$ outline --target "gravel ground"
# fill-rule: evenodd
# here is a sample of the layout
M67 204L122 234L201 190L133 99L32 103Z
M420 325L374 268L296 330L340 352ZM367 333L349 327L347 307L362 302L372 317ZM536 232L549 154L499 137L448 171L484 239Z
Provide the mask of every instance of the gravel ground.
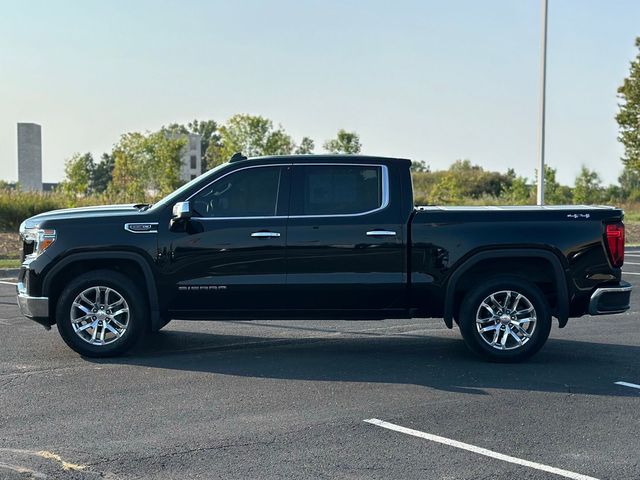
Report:
M0 258L19 258L22 247L18 233L9 232L0 233Z

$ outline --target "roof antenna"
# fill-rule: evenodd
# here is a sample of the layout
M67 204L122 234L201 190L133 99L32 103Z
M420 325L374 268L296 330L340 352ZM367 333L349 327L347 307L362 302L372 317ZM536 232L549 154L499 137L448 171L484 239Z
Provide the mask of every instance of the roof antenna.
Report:
M229 160L230 163L240 161L247 160L247 157L245 156L240 152L237 152L233 154Z

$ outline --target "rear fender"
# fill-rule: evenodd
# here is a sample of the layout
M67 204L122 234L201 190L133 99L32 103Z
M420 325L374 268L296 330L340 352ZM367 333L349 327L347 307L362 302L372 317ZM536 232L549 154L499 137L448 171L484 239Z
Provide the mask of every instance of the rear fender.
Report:
M454 306L455 294L460 279L475 265L484 260L493 259L518 257L525 258L539 258L547 260L552 266L552 273L557 295L557 311L555 313L559 321L559 327L562 328L567 324L569 313L569 298L566 277L564 270L558 256L551 252L540 249L503 249L485 251L475 254L466 260L451 274L446 287L444 311L444 320L447 327L453 328Z

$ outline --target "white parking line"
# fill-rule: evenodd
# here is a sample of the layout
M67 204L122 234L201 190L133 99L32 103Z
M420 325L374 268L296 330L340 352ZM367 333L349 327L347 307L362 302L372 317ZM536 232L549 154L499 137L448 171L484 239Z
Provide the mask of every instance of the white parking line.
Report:
M638 389L640 389L640 385L627 382L619 381L617 382L613 382L617 385L633 388Z
M372 418L363 421L377 426L409 435L465 450L482 455L507 462L543 471L575 480L598 480L592 477L530 461L521 459L462 442L404 427L378 419Z
M624 271L621 273L625 274L630 275L640 275L640 273L631 272Z
M625 261L625 265L640 265L640 263L626 262Z
M4 281L0 280L0 284L3 284L16 286L17 284L16 282L12 282Z

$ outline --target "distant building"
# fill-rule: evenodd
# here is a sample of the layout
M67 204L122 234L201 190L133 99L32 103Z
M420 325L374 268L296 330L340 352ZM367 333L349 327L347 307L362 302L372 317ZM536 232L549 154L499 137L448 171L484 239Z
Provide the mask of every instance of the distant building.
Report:
M34 123L17 123L18 149L18 182L22 191L42 191L43 187L42 178L42 147L41 126Z
M168 138L175 139L186 139L186 144L181 152L181 157L180 180L186 182L190 181L198 176L202 173L201 135L188 133L186 134L174 132L167 133Z
M201 135L195 134L184 134L188 141L183 150L181 159L182 161L180 176L181 180L187 182L199 176L202 172Z

